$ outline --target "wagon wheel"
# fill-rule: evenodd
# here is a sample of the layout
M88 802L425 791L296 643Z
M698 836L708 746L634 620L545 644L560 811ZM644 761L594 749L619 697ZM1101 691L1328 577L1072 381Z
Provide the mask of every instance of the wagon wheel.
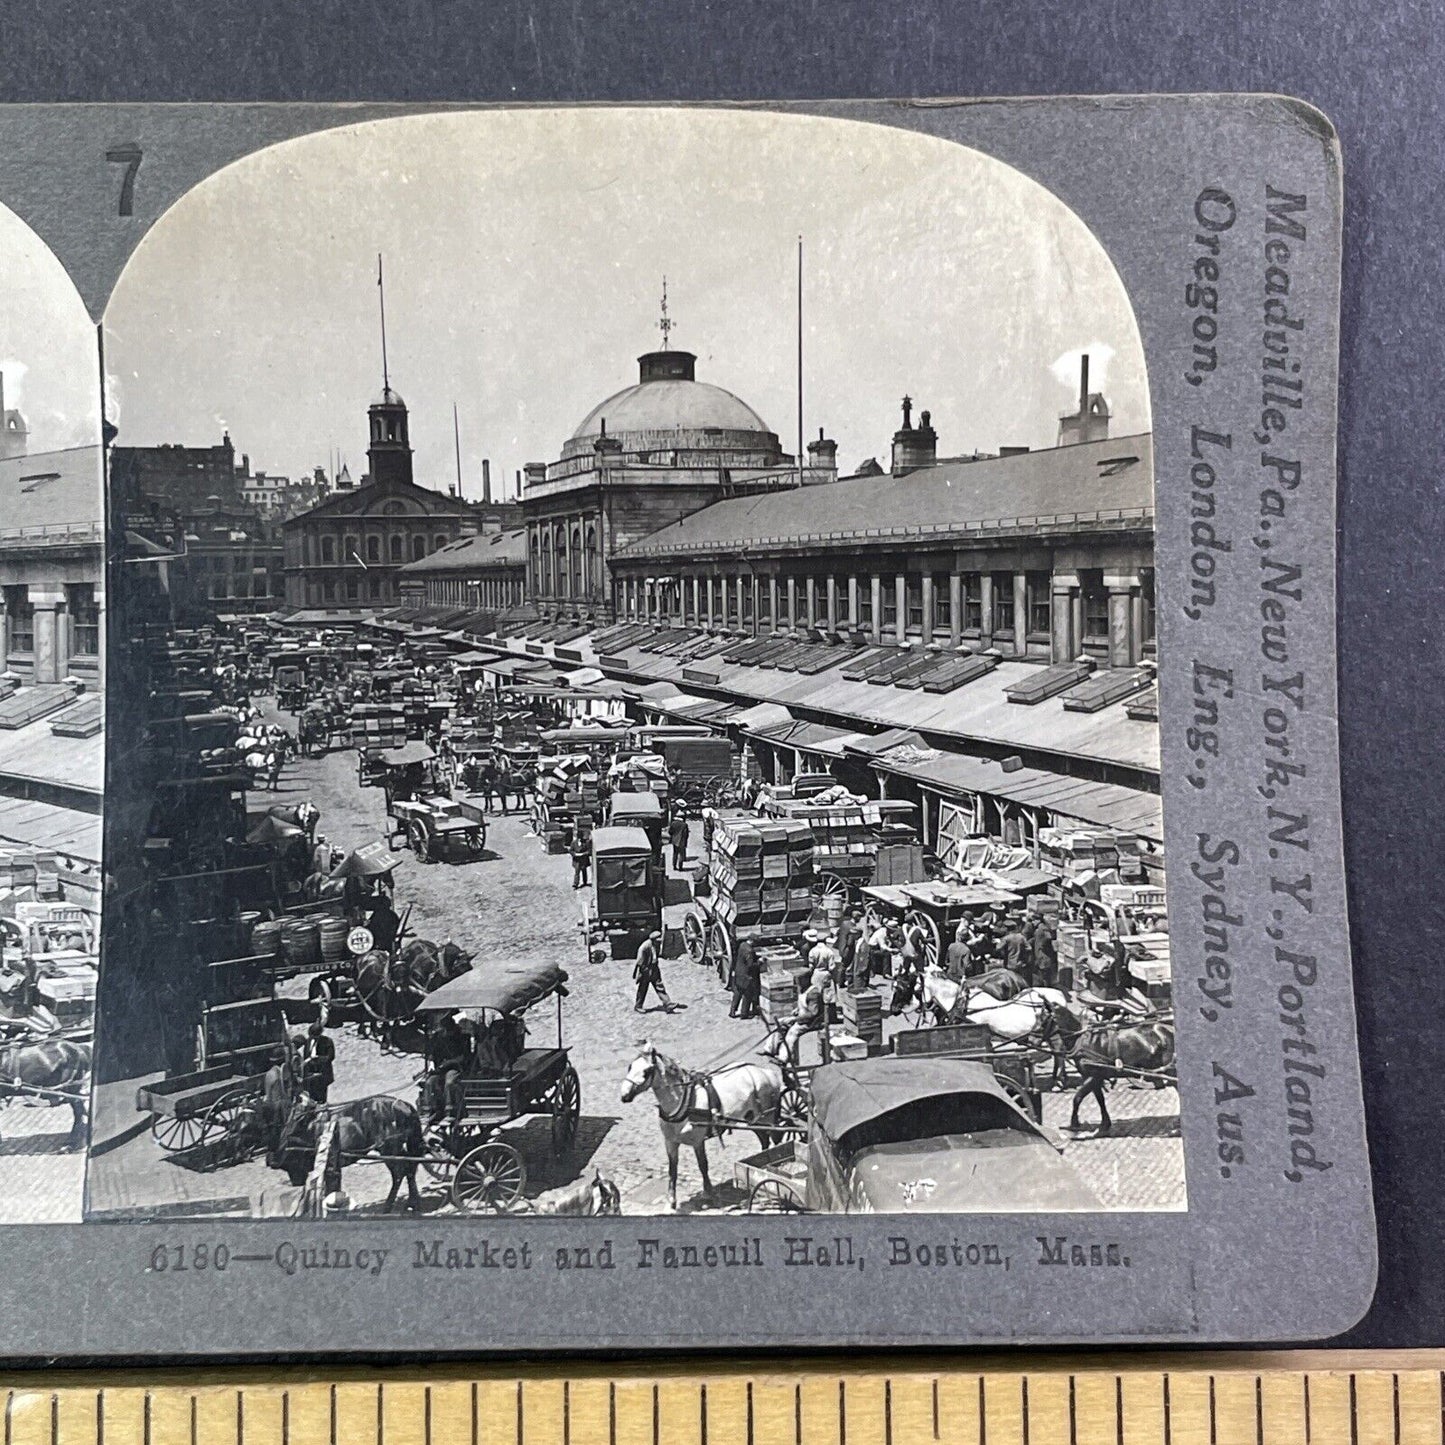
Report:
M806 1095L800 1083L794 1080L786 1084L780 1096L777 1116L779 1124L791 1126L795 1129L800 1129L807 1124L808 1105Z
M193 1148L204 1142L207 1136L205 1116L195 1115L178 1116L157 1114L153 1116L150 1128L153 1137L158 1145L167 1152L182 1152Z
M334 1003L335 991L331 977L324 974L314 975L308 986L308 997L311 1001L320 1003L324 1011Z
M1041 1122L1028 1091L1010 1076L995 1073L994 1077L996 1082L1026 1117L1036 1124Z
M529 827L533 834L540 838L544 835L547 818L547 810L545 804L538 801L533 803L529 811Z
M804 1210L792 1190L779 1179L764 1179L755 1186L747 1201L747 1213L752 1214L800 1213Z
M407 827L406 834L409 846L418 860L423 863L433 862L430 840L425 826L420 820L413 820Z
M444 1120L425 1126L423 1134L425 1154L420 1161L422 1169L432 1178L444 1183L452 1180L459 1159L468 1154L479 1141L476 1131L462 1121Z
M467 1154L457 1166L450 1188L452 1203L460 1210L467 1213L504 1212L520 1198L526 1183L526 1163L516 1148L496 1140L489 1140Z
M732 940L725 923L719 918L714 918L708 933L707 946L707 956L716 968L720 982L726 986L734 960Z
M921 910L913 909L905 913L904 922L905 929L911 929L916 926L921 929L924 939L924 954L922 962L928 967L936 967L942 955L942 940L937 922L929 915Z
M706 961L707 936L703 919L695 912L689 912L684 917L682 928L684 945L691 960L696 964L701 964Z
M576 1137L581 1108L581 1089L579 1077L574 1067L569 1063L560 1075L552 1092L552 1115L551 1132L554 1151L569 1151Z
M479 855L485 850L488 832L486 822L482 819L471 832L470 840L475 852Z
M814 891L820 900L839 899L845 904L851 896L851 889L847 880L838 874L830 871L821 871L817 876Z
M243 1089L223 1095L208 1111L203 1122L207 1131L207 1142L214 1143L218 1162L225 1164L239 1163L251 1156L262 1136L261 1112L257 1096Z

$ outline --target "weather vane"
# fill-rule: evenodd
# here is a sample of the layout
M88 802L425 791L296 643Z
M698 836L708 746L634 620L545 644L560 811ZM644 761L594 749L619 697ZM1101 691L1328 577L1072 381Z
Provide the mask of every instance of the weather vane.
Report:
M667 279L664 275L662 282L661 315L659 323L659 327L662 337L662 350L669 350L670 333L674 324L669 316L668 310Z

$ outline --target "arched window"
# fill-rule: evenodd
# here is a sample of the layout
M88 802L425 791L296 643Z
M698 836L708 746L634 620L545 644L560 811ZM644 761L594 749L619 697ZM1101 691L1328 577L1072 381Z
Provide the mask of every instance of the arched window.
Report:
M404 561L403 546L403 539L398 535L392 535L389 540L389 553L391 563L398 564Z
M571 594L575 599L583 596L582 576L583 572L583 562L580 527L574 525L571 532L570 545L571 580Z
M335 559L334 551L335 545L333 536L325 535L321 539L321 559L323 563L329 564L334 563Z
M589 525L586 531L585 564L585 580L586 590L589 596L594 594L600 583L600 573L597 549L597 536L595 526Z
M413 535L412 542L412 560L419 560L425 556L426 552L426 541L423 535Z
M568 535L565 526L558 533L557 539L556 572L556 595L564 595L567 591L569 575L568 564Z
M433 550L439 550L445 547L448 543L450 539L444 534L436 534L433 540Z
M353 535L345 535L341 560L345 563L350 563L359 559L357 538Z
M550 535L543 537L541 552L542 563L541 578L541 593L545 598L553 595L552 578L552 543Z
M366 559L368 563L381 563L381 549L379 536L369 535L366 540Z
M532 588L535 593L541 591L540 555L539 540L535 532L530 539L530 548L531 564L530 571Z

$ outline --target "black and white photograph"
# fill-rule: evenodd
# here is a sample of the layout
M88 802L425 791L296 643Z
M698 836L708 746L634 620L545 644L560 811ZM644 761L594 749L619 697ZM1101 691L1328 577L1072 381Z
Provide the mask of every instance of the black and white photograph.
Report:
M738 110L545 109L421 115L340 127L244 155L185 193L138 243L103 313L103 390L112 542L109 647L128 684L111 709L103 969L85 1201L86 1220L474 1215L994 1214L1185 1210L1160 780L1154 457L1144 349L1126 286L1090 227L1040 182L985 152L878 123ZM68 513L65 544L0 532L7 652L0 729L44 730L43 756L75 746L78 773L18 796L56 815L96 789L98 650L100 548ZM24 943L76 908L92 951L82 829L23 842L67 861L13 869L5 964L27 1003L3 1013L4 1037L67 1038L82 1025ZM60 435L11 443L8 409L0 485L61 489ZM44 347L24 355L23 398L43 393L58 359ZM44 1119L13 1104L0 1114L1 1156Z
M80 1223L102 902L102 798L104 765L103 610L105 591L103 480L96 335L74 283L44 242L12 212L0 206L0 253L4 258L4 304L0 308L0 1223Z

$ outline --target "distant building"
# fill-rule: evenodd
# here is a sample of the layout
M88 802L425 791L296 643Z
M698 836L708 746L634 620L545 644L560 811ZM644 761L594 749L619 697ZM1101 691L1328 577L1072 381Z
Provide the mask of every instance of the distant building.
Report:
M368 474L362 486L336 491L327 500L283 523L285 602L294 609L348 609L396 606L401 599L397 573L408 563L419 560L482 528L483 518L466 502L413 482L408 413L402 397L387 384L369 408Z
M1081 359L1079 406L1077 411L1061 415L1059 421L1058 445L1062 447L1085 442L1101 441L1108 438L1111 415L1109 405L1103 393L1089 391L1089 358L1086 353Z
M228 432L218 445L201 447L172 444L138 447L116 445L111 450L112 483L127 495L146 497L169 505L182 513L207 509L216 498L221 505L234 507L243 504L238 478L249 473L249 458L243 458L242 468L238 471L234 446Z
M170 563L169 574L173 612L177 624L191 626L214 620L217 616L260 613L279 607L284 593L284 553L279 531L248 508L225 508L218 499L211 499L214 505L178 516L183 554Z
M101 447L88 446L0 459L0 600L0 672L14 672L23 682L52 683L73 676L100 683L104 586L103 469Z
M615 593L614 559L630 545L719 500L836 479L836 444L822 436L809 445L806 468L784 451L778 437L749 405L726 389L695 379L696 356L686 351L664 349L639 356L639 381L594 406L563 446L557 462L527 465L521 498L528 539L528 590L530 599L549 615L603 616L614 606Z
M29 430L24 417L19 410L5 407L4 376L0 372L0 460L9 460L25 456L28 450Z

